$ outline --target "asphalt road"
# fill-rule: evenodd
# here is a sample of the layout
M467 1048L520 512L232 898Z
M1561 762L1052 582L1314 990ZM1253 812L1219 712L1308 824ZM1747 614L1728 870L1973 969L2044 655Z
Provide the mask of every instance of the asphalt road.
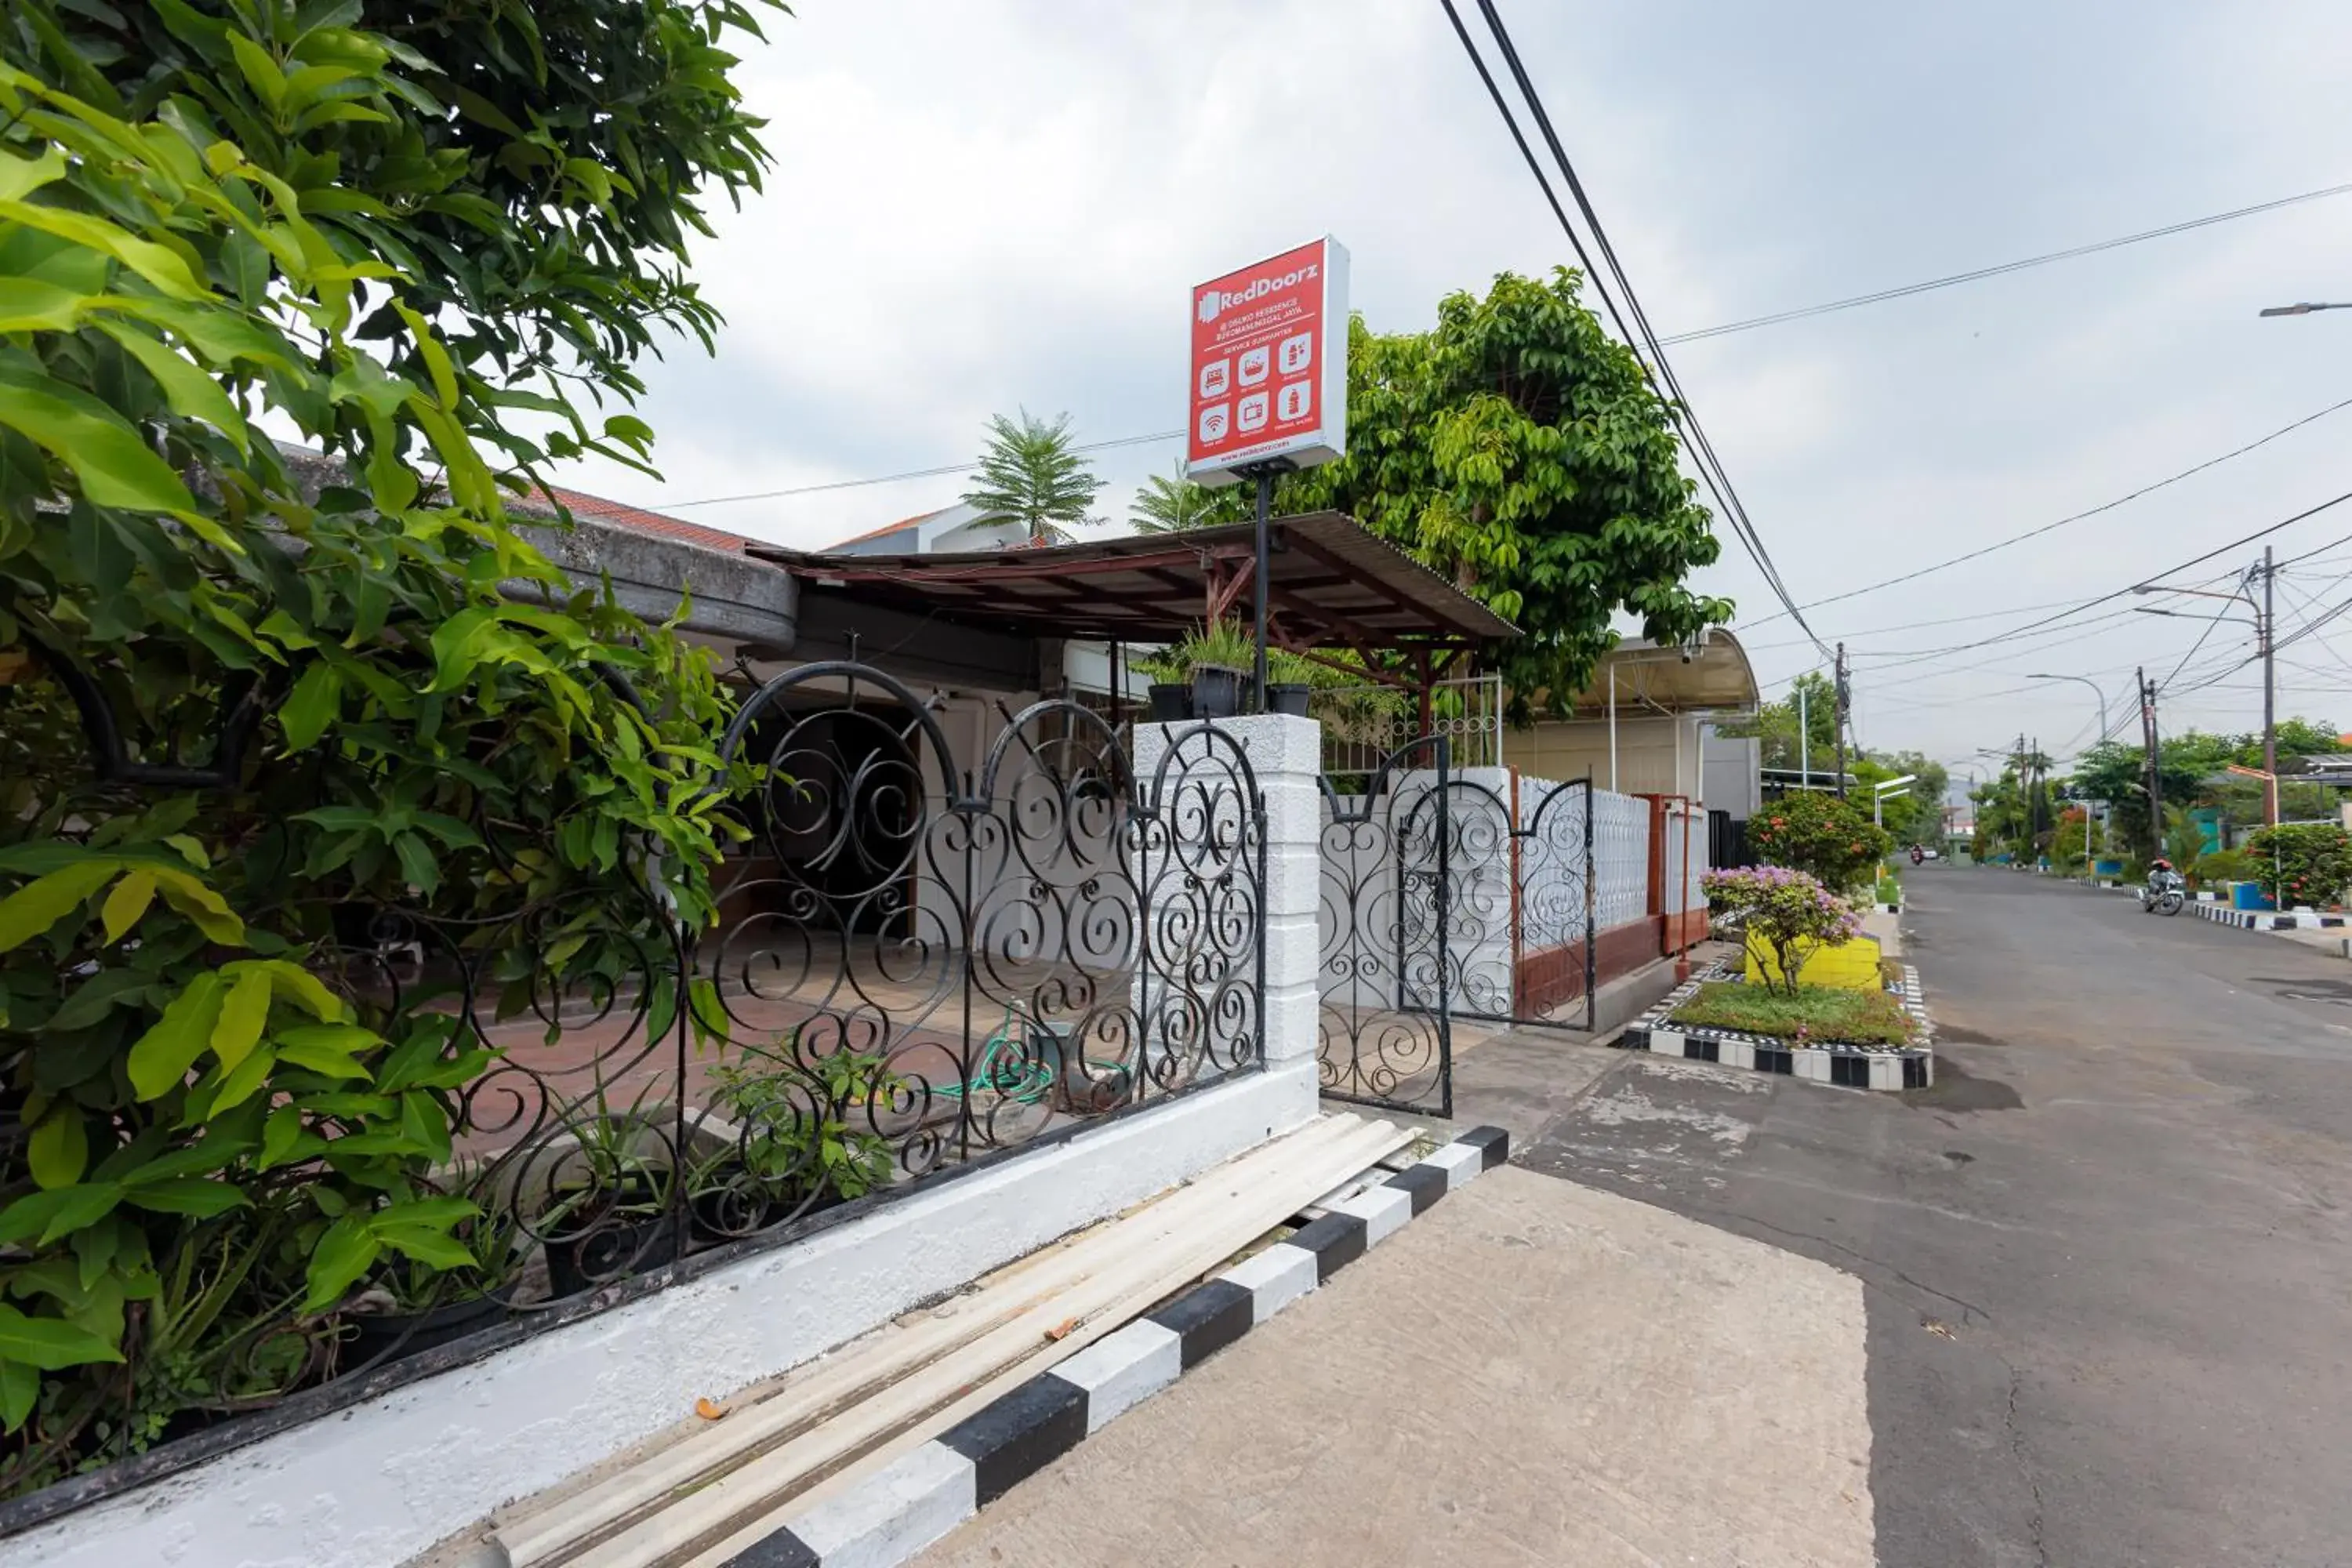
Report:
M2193 918L2143 915L2135 900L1994 869L1933 866L1911 872L1905 925L1938 1026L1938 1086L1909 1096L1865 1095L1633 1057L1526 1145L1517 1163L1630 1195L1852 1270L1865 1283L1871 1469L1879 1561L1890 1568L1976 1565L2294 1565L2352 1563L2352 962ZM1802 1336L1804 1322L1774 1322L1757 1332Z

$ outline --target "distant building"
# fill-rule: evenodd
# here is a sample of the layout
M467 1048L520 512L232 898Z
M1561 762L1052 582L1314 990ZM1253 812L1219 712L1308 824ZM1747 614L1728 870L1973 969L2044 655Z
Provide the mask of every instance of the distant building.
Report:
M1016 520L988 516L969 503L960 502L940 510L908 518L828 546L824 553L851 555L901 555L961 553L1027 547L1030 542L1027 528Z

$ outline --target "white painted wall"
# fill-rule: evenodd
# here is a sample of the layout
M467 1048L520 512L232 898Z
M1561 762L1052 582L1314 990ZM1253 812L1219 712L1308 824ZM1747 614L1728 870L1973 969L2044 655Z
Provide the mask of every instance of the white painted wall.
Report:
M1317 1112L1315 1000L1318 727L1310 721L1271 716L1230 722L1254 764L1267 809L1265 1068L929 1189L784 1248L739 1263L229 1454L0 1542L0 1568L392 1568L511 1500L543 1489L683 1418L698 1396L721 1397L793 1366L1083 1225L1113 1214L1308 1120ZM1167 747L1163 734L1141 727L1137 748L1146 778Z

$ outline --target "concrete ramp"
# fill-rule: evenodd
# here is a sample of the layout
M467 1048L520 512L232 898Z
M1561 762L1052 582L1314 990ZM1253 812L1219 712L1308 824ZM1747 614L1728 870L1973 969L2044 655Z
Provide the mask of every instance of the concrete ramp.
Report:
M1507 1166L1458 1194L1307 1298L1011 1491L917 1560L927 1568L1362 1568L1380 1563L1820 1565L1872 1568L1874 1550L1861 1283L1842 1271L1618 1197Z

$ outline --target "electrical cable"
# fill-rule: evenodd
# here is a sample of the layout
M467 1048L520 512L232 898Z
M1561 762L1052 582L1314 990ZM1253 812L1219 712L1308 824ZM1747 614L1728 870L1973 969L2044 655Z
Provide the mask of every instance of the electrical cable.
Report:
M659 503L648 510L667 510L801 496L971 471L982 466L976 460L879 476L763 491ZM1108 450L1182 438L1187 431L1181 429L1075 445L1068 450L1078 453Z
M1602 279L1518 124L1517 120L1451 0L1440 0L1450 23L1612 320L1633 353L1636 363L1685 436L1685 446L1719 511L1789 615L1826 656L1831 651L1807 623L1742 505L1690 404L1681 389L1622 268L1492 0L1476 1L1518 89L1580 209L1641 332L1635 333ZM1651 351L1646 360L1640 350L1645 342Z
M2352 405L2352 398L2331 405L2233 449L2099 505L1932 564L1852 590L1809 602L1802 607L1811 610L1897 585L1990 554L2116 509L2258 448L2324 417ZM1780 618L1783 611L1746 624L1740 630L1752 629Z
M2126 236L1890 289L1670 335L1662 341L1669 344L1684 343L1840 311L2000 276L2063 260L2078 258L2351 192L2352 183L2316 190Z

